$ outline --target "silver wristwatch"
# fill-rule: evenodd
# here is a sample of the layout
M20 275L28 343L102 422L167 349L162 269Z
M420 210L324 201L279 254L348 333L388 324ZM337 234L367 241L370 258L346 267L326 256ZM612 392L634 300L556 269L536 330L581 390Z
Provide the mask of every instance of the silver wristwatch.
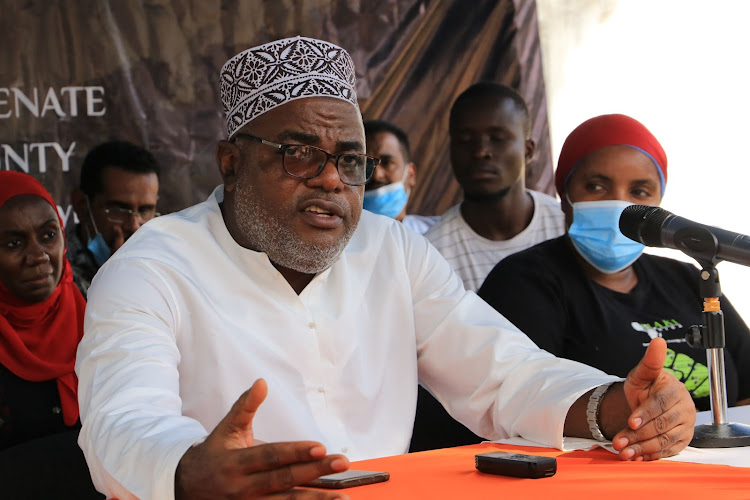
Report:
M589 399L586 412L586 416L589 428L593 438L599 441L607 441L598 424L598 418L600 405L604 395L613 383L613 382L612 382L598 386L591 395Z

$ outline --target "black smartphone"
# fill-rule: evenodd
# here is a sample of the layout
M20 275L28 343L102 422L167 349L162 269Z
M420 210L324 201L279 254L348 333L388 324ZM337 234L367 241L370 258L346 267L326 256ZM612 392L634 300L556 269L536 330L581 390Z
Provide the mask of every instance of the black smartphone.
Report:
M340 489L382 482L387 481L390 476L388 472L363 471L359 470L347 470L349 471L322 476L304 485L309 487L333 489Z
M557 465L555 457L549 457L507 452L490 452L492 453L479 454L475 455L475 468L481 472L523 478L543 478L552 476L556 473Z

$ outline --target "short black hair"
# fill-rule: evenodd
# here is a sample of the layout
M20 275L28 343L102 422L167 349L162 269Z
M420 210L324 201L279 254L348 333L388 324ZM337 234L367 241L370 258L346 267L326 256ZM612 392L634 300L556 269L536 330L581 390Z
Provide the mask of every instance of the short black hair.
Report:
M146 149L126 141L114 140L98 145L88 152L83 162L80 175L80 188L90 199L102 191L102 172L105 167L115 167L130 172L141 174L155 173L159 177L160 173L158 164L154 156Z
M385 132L393 134L399 141L404 159L405 163L409 163L411 159L410 147L408 137L402 129L395 125L389 122L381 120L372 120L364 123L365 136L373 136L378 133Z
M524 132L528 138L531 130L530 115L527 104L521 95L513 88L500 83L487 81L481 81L469 87L458 96L451 107L449 122L452 124L455 117L456 110L463 106L470 101L478 99L496 98L501 99L508 99L514 102L518 110L524 114Z

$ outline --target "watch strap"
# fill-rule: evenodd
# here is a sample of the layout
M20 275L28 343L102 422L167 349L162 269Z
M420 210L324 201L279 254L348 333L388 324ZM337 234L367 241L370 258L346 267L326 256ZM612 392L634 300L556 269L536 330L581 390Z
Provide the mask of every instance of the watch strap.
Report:
M599 441L607 441L607 438L602 433L598 423L599 412L602 399L603 399L604 395L613 383L612 382L598 386L589 397L586 412L586 416L588 425L593 438Z

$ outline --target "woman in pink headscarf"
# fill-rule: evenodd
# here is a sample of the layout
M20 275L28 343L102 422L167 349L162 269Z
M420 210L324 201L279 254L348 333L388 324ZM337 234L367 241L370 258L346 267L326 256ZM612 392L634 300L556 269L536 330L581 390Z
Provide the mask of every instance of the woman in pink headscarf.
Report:
M540 347L558 356L577 360L616 375L625 376L641 359L651 338L664 337L668 347L665 367L687 386L699 410L710 409L706 350L690 348L684 339L690 325L702 323L702 298L699 293L698 268L687 263L642 253L644 246L623 236L618 227L621 212L631 204L659 206L666 186L668 158L659 142L643 124L625 115L615 114L595 117L578 126L567 138L562 149L555 177L555 183L566 218L567 234L502 260L492 271L478 292L483 298L523 331ZM739 359L750 359L750 331L727 299L721 301L725 317L727 345L726 373L728 401L732 405L750 403L750 364Z

